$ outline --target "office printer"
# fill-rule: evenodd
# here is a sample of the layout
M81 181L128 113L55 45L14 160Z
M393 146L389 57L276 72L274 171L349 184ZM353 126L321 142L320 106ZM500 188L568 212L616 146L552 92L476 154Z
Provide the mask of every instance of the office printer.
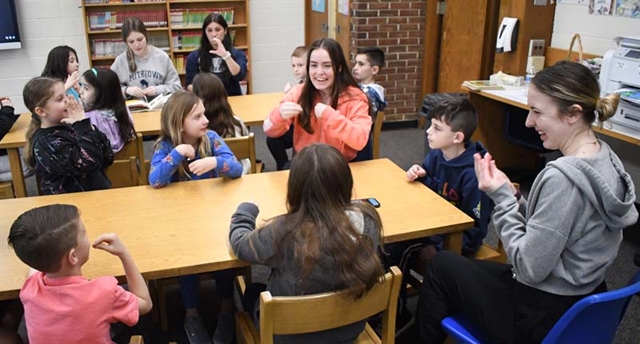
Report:
M609 121L640 131L640 38L636 37L617 37L613 40L617 42L618 48L606 52L603 58L599 81L601 88L601 95L604 96L613 93L619 93L621 97L616 113Z

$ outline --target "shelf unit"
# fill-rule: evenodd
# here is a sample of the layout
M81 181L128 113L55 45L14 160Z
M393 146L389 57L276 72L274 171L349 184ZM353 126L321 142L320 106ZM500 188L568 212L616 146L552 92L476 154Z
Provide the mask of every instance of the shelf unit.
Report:
M84 22L86 43L91 67L107 67L112 64L117 54L110 56L95 56L94 51L94 40L108 40L121 41L121 29L90 30L90 16L95 13L125 11L157 11L166 14L167 26L157 27L147 26L150 43L166 51L176 65L176 60L182 57L186 68L186 56L195 49L179 49L174 46L172 38L174 32L182 35L186 33L200 34L202 25L183 27L172 27L171 20L171 10L182 9L206 9L233 8L234 12L233 23L229 23L228 31L234 31L234 47L245 52L249 62L251 57L250 50L250 37L249 0L170 0L168 1L150 1L126 3L86 3L82 2L82 7ZM246 79L247 85L247 93L252 93L251 72L249 65ZM184 68L180 69L175 65L184 86L185 78Z

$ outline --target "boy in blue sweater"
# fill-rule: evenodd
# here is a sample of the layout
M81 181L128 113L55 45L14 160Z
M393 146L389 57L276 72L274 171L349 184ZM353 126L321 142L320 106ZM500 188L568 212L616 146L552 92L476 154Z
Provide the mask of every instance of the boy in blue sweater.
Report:
M474 167L474 154L479 153L483 156L487 151L480 142L471 142L470 138L477 127L477 114L473 105L466 97L453 100L444 101L433 107L429 113L431 125L427 130L428 143L431 150L421 165L413 165L407 172L408 180L421 182L475 220L474 227L463 231L462 254L466 256L472 255L479 249L486 234L493 204L486 194L479 190ZM442 248L443 239L442 235L436 235L431 237L387 245L388 257L388 266L397 265L403 270L403 277L409 273L407 263L413 253L418 252L421 260L429 259ZM413 320L406 308L406 280L403 278L399 302L396 336L401 333L412 324Z

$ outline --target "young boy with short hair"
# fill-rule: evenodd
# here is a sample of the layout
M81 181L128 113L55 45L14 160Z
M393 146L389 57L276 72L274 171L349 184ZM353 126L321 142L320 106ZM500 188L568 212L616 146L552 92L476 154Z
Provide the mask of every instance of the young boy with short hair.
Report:
M120 322L133 327L138 321L139 316L148 313L153 307L146 284L127 249L115 234L103 234L91 244L81 219L78 207L71 205L55 204L32 209L19 216L11 226L8 241L21 261L32 268L20 292L20 298L24 306L28 336L31 343L63 342L86 343L111 343L110 328L111 323ZM130 292L122 288L114 277L101 277L89 280L82 276L82 266L88 261L91 247L109 252L121 259Z
M368 98L370 107L370 113L372 117L372 133L376 117L379 111L383 111L387 105L385 98L385 92L384 87L376 83L375 77L383 67L385 60L384 52L379 47L365 47L358 49L353 70L353 76L358 82L361 88ZM354 161L373 160L373 150L372 135L370 135L368 143L357 155Z
M279 170L288 169L289 159L287 152L287 149L293 148L293 137L294 127L292 124L289 130L284 134L277 138L266 137L266 141L268 148L276 162L276 169ZM302 84L306 80L307 74L306 64L308 48L305 46L297 46L291 55L291 66L294 77L297 82L296 84ZM287 83L284 88L284 92L287 93L295 84Z
M466 256L474 254L480 247L487 233L487 229L494 204L485 193L479 190L474 165L474 154L479 153L482 157L487 151L480 142L472 142L470 139L477 127L477 114L474 106L466 97L444 101L432 108L428 114L432 124L427 130L427 138L430 151L421 165L413 165L406 172L407 178L412 181L420 181L439 195L474 219L474 227L463 231L462 254ZM429 259L438 251L442 249L443 235L436 235L427 238L386 245L389 255L387 264L400 266L404 276L408 276L408 262L411 255L418 251L421 259ZM406 309L406 279L403 278L398 308L397 335L404 330L403 325L410 325L413 321Z
M383 111L387 104L385 97L385 90L381 85L377 84L375 79L377 74L381 71L385 61L385 56L383 51L377 47L365 47L358 49L355 64L353 70L354 77L358 82L361 88L369 98L371 107L372 107L371 112L375 117L379 111Z

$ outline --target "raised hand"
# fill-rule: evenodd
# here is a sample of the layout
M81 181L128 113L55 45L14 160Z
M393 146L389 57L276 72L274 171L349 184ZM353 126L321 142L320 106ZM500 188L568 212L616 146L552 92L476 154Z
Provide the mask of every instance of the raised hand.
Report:
M121 257L124 255L128 254L128 250L117 235L113 233L109 233L101 235L96 239L92 245L96 249L100 249L108 252L116 256Z
M317 118L321 118L322 116L323 111L330 106L327 105L323 103L317 103L314 108L314 111L315 115Z
M67 97L67 111L68 117L61 120L61 123L72 124L78 121L82 120L86 118L83 106L78 99L77 101L73 96L69 95Z
M220 57L224 57L227 53L227 51L221 41L216 37L215 36L212 40L212 45L213 49L209 51L209 53L217 55Z
M183 156L188 159L192 159L195 158L195 151L194 147L188 144L181 144L176 147L175 148L176 151Z
M489 153L486 153L482 158L478 152L474 156L474 165L476 174L478 181L478 188L486 193L490 193L496 190L505 183L512 184L506 174L497 168L495 161ZM515 190L511 187L513 192Z
M280 114L283 119L287 119L292 118L301 113L302 113L303 109L302 108L299 104L291 102L285 102L280 105Z
M68 74L67 80L66 80L64 85L65 87L65 91L69 90L70 88L74 87L78 84L80 77L80 72L78 71L76 71L69 75Z

